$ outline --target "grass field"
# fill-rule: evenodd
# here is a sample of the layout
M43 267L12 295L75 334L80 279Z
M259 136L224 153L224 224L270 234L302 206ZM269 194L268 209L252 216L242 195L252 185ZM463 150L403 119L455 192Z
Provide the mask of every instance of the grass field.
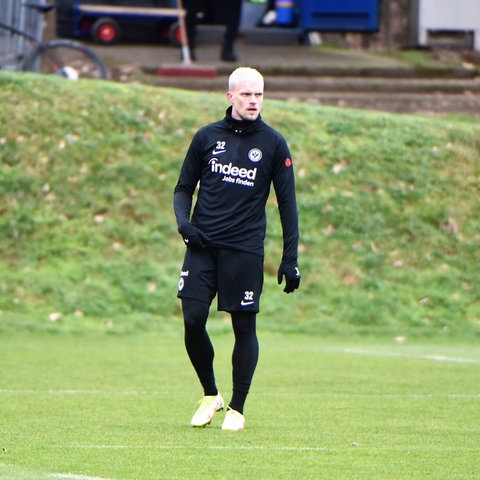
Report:
M478 447L480 443L480 392L479 385L480 353L476 344L441 340L408 340L400 342L392 338L366 338L347 339L260 332L261 357L246 411L247 427L243 432L223 432L220 427L223 415L218 415L206 429L192 429L188 423L201 393L183 348L181 333L173 331L130 335L90 334L86 335L7 333L0 338L1 363L0 370L1 439L0 476L3 480L89 479L291 479L304 478L376 480L403 479L478 479ZM224 395L229 398L231 335L214 332L218 383Z
M287 136L295 161L301 240L300 245L301 289L287 297L275 282L283 240L274 197L268 199L265 280L260 327L260 362L246 407L247 429L243 432L222 432L222 414L206 429L192 429L188 423L202 393L183 348L181 314L175 290L185 247L176 230L171 199L186 148L198 127L219 118L226 107L224 95L103 82L67 82L60 78L0 72L0 401L0 480L324 479L329 480L478 480L478 451L480 443L480 268L480 201L480 123L468 118L430 118L359 111L266 100L264 119ZM209 324L217 350L217 381L228 402L232 335L224 314L214 313Z

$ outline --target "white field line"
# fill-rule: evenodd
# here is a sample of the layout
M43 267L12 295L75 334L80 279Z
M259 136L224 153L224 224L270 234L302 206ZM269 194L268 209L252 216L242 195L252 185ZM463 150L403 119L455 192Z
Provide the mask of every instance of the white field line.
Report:
M129 445L79 445L72 448L79 449L118 450L197 450L201 449L208 450L254 451L301 452L321 452L328 450L322 447L282 447L246 446L227 446L223 445L219 446L203 446L161 445L141 445L137 446ZM94 477L73 474L51 473L48 478L63 480L110 480L106 478Z
M16 389L0 389L0 395L28 396L29 395L82 396L86 395L91 396L97 396L106 398L113 397L146 396L158 396L153 392L117 391L119 392L107 391L99 391L95 390L91 391L79 390L48 390L44 391L40 390ZM480 394L464 394L460 393L430 394L400 394L378 393L359 394L351 393L324 393L321 392L308 394L302 393L302 396L325 398L400 398L423 399L447 398L458 399L480 399ZM279 392L275 393L269 392L256 392L255 395L260 396L274 396L280 398L288 398L299 394L295 392L291 393Z
M110 480L106 478L94 477L92 477L83 475L69 474L71 473L66 474L58 473L53 473L49 475L49 478L68 480Z
M80 396L105 396L103 397L116 396L124 397L133 396L149 396L153 397L162 396L167 396L172 395L172 392L148 391L113 391L89 390L73 389L45 390L23 389L0 389L0 394L23 395L39 395Z
M476 359L457 357L451 357L442 355L424 354L415 354L404 352L383 352L364 349L350 348L339 349L338 351L350 354L358 355L387 357L400 358L408 358L424 360L438 362L467 364L480 365L480 359Z
M216 446L212 445L208 446L201 446L197 445L193 446L181 445L118 445L78 445L72 447L77 449L122 450L141 450L145 449L160 450L197 450L201 449L208 450L229 450L258 451L279 451L286 452L290 451L297 452L302 452L312 451L314 452L327 451L327 449L323 447L294 447L280 446L276 447L256 446L230 446L222 445Z

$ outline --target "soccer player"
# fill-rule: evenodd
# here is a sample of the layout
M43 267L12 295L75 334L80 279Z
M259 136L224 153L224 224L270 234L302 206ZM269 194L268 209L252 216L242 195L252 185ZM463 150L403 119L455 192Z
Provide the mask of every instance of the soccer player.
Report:
M284 292L291 293L300 286L300 276L297 260L299 232L292 157L284 137L263 121L260 114L263 102L264 82L262 75L254 68L240 67L229 76L227 96L230 106L222 120L203 127L194 135L184 160L179 179L174 191L174 208L178 229L187 247L178 285L178 296L181 300L184 320L184 339L187 352L205 393L199 407L191 419L191 426L200 427L208 425L216 411L224 409L224 401L217 388L213 367L214 349L206 329L210 305L216 295L218 310L230 313L235 340L232 357L233 392L222 426L224 430L243 430L245 425L244 406L257 363L259 350L256 328L256 316L259 310L263 281L264 241L266 229L265 207L272 182L275 191L283 232L283 253L278 272L278 284L285 278ZM193 213L191 209L197 185L199 186Z

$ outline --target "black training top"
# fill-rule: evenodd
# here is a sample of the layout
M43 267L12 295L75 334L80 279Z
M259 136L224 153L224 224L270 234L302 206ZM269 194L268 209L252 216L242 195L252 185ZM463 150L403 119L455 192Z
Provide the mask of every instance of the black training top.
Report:
M286 263L296 263L298 246L298 220L292 159L287 143L282 135L264 122L260 115L255 121L238 121L232 118L230 106L224 119L201 128L194 136L184 161L175 191L175 198L188 196L188 205L184 202L174 202L178 225L189 219L192 198L199 181L198 196L190 222L210 237L210 246L243 251L263 255L266 226L265 207L272 181L275 191L282 225L284 244L282 261Z

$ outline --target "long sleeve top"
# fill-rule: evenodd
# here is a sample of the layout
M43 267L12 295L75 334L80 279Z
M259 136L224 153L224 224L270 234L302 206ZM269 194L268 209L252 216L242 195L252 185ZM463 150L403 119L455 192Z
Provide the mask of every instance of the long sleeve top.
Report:
M296 263L299 237L294 174L292 158L287 144L283 136L263 121L260 115L253 121L239 121L232 118L230 106L223 119L202 128L195 134L185 157L174 195L174 208L178 225L190 221L210 238L209 246L243 251L263 255L266 229L266 217L265 208L272 182L276 195L283 233L283 250L282 263ZM196 201L191 219L190 214L193 197L198 184L199 188Z

